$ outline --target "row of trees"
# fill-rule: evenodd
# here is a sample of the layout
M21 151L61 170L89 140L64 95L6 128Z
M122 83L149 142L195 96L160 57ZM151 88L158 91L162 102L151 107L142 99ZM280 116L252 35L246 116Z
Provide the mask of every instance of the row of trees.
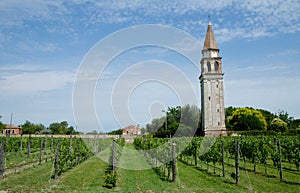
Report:
M31 123L30 121L26 120L24 124L21 125L23 130L23 134L74 134L79 133L74 130L73 126L70 126L67 121L57 122L52 123L47 127L44 125L40 123L39 124ZM5 126L0 120L0 133L2 133L2 131L5 127ZM0 117L1 119L1 115Z
M270 131L284 133L296 133L300 131L300 119L295 119L289 115L286 111L280 110L276 113L272 113L268 111L260 109L254 109L250 107L241 108L227 107L226 110L226 127L228 130L239 131L248 131L255 130L266 131Z
M47 129L43 124L34 124L27 120L22 126L24 135L25 134L37 134L35 133L42 134L74 134L78 133L74 130L73 126L68 126L70 125L66 122L68 121L57 122L51 123Z
M279 133L286 133L293 134L300 133L300 119L295 119L289 116L289 114L285 111L280 110L276 113L272 113L266 110L258 109L250 108L252 107L238 108L233 107L229 106L231 107L226 108L225 118L227 130L232 131L257 131ZM201 111L197 106L193 105L188 105L181 107L180 106L174 107L169 107L166 112L166 116L152 120L152 122L146 125L146 129L148 133L150 133L155 137L166 137L175 135L180 136L189 136L195 133L196 136L199 136L203 134L203 130L201 127Z

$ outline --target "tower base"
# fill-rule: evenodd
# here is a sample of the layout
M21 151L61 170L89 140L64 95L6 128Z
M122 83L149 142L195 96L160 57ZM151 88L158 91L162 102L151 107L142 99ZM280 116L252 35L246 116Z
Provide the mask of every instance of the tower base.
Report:
M211 136L215 137L220 136L227 136L227 132L226 129L219 129L217 130L208 130L204 131L204 135L207 136Z

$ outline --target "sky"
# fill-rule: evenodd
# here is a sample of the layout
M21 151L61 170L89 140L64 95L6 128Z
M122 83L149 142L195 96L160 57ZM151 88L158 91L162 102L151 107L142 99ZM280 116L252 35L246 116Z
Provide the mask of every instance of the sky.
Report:
M222 0L206 1L202 0L168 1L155 1L127 0L122 1L90 0L0 0L0 113L2 122L9 123L12 112L14 125L22 124L27 120L34 123L41 123L47 126L53 122L66 121L80 131L109 131L121 128L130 124L143 126L154 118L162 116L167 107L188 104L200 106L200 86L199 82L201 53L209 16L223 62L225 106L243 107L247 106L268 110L274 113L280 110L287 111L293 118L300 118L300 2L296 0L244 0ZM135 47L130 44L136 42Z

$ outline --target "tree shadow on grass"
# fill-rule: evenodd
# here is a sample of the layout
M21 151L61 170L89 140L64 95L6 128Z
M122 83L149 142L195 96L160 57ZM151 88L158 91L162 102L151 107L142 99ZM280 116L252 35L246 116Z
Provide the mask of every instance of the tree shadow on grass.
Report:
M293 185L300 186L300 183L298 182L292 182L284 180L282 182L286 184Z

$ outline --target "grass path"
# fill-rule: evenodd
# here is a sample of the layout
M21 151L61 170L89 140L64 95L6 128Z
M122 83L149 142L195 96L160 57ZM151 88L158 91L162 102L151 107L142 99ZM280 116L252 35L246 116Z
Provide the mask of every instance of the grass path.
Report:
M105 192L108 190L107 189L103 187L104 182L103 178L105 173L105 169L107 168L107 164L98 158L96 157L92 157L78 166L65 173L61 176L60 176L58 180L52 180L51 186L50 186L45 190L52 192Z
M237 192L248 192L246 188L246 190L242 187L237 187L230 183L226 183L219 177L213 176L192 167L184 164L178 161L178 181L174 183L166 181L158 176L153 169L141 170L130 170L118 168L119 177L116 190L123 192L188 192ZM146 163L144 157L140 154L135 153L132 160L131 154L134 154L130 151L123 151L121 161L123 165L123 163L130 164L134 165L138 167L148 163ZM131 147L125 147L129 149Z

